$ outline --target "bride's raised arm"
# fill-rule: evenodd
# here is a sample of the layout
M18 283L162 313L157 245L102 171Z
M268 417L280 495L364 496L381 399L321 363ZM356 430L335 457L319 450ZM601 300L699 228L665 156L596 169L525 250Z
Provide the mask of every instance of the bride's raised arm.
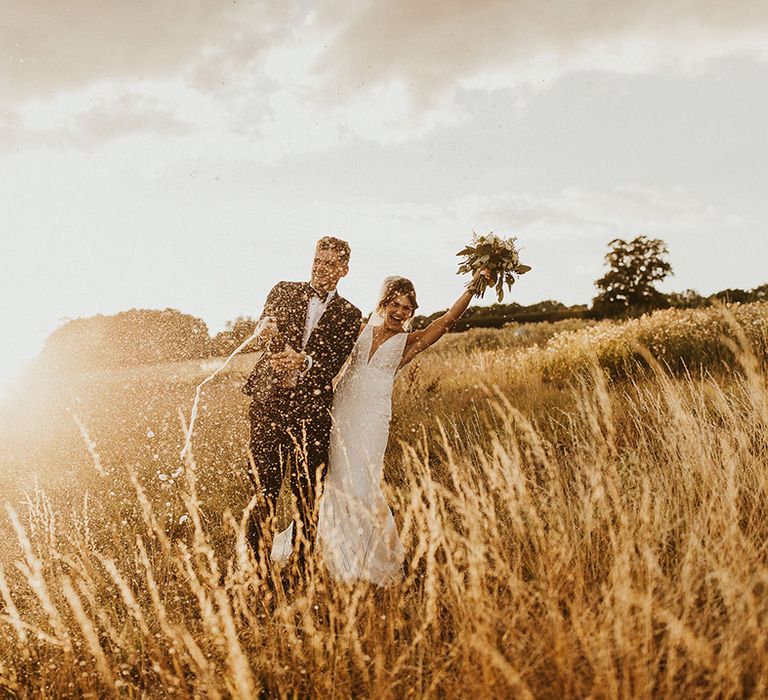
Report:
M409 335L404 353L399 367L401 368L407 364L417 355L429 347L442 337L464 313L468 308L475 293L473 288L480 278L489 279L490 275L487 270L479 270L474 276L470 287L456 301L447 312L429 324L425 329L413 332Z

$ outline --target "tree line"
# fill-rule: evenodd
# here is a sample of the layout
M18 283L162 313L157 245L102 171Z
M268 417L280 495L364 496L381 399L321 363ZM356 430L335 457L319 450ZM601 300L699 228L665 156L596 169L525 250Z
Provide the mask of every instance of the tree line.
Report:
M163 310L134 309L113 315L99 315L87 318L69 320L48 337L38 359L38 366L47 371L84 371L92 369L125 367L162 362L184 361L210 356L211 342L207 326L203 320L175 309L167 308Z
M257 320L243 315L227 323L224 330L211 337L203 320L170 308L164 310L132 310L112 315L70 320L49 336L39 358L39 365L48 370L82 371L101 368L113 368L206 358L212 356L227 356L252 334ZM594 283L598 292L590 304L567 306L555 300L546 300L527 306L516 303L471 307L453 328L458 332L474 327L501 327L508 323L554 321L570 318L616 318L637 316L659 308L691 308L707 306L717 302L740 303L768 300L768 283L751 290L727 289L705 297L693 290L664 294L655 286L672 274L668 248L662 240L639 236L631 240L615 239L609 243L605 260L608 271ZM445 311L439 311L428 316L416 316L414 327L422 328Z
M518 322L556 321L568 318L584 318L597 319L634 317L662 308L692 308L708 306L714 303L744 303L756 301L768 301L768 283L750 290L726 289L705 297L691 289L666 294L657 289L657 284L674 273L668 260L669 250L664 240L639 236L631 240L615 239L609 242L605 260L608 271L594 283L598 292L590 305L567 306L557 301L546 301L527 306L514 303L471 307L453 329L459 331L474 327L501 327L507 323ZM414 318L415 327L422 328L445 311L439 311L429 316Z

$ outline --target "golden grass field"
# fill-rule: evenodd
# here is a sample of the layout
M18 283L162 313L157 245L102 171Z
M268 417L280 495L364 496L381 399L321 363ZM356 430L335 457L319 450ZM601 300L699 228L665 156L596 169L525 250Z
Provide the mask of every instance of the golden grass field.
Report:
M0 480L6 509L0 520L0 697L451 697L736 698L768 695L768 389L766 382L768 303L724 309L667 311L620 324L565 322L449 336L405 370L397 385L386 469L387 489L409 560L405 581L387 590L338 584L324 574L320 561L305 584L270 592L243 541L243 513L252 494L246 472L246 400L238 391L250 359L242 357L206 389L194 443L194 468L177 459L183 440L179 410L188 415L195 386L211 368L191 363L27 381L0 416Z

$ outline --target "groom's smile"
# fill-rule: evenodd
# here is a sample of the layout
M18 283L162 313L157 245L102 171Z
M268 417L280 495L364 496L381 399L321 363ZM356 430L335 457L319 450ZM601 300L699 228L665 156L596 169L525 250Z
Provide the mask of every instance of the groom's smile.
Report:
M348 273L348 264L336 251L328 249L317 249L315 255L312 268L311 283L312 287L321 292L329 292L335 289L340 279Z

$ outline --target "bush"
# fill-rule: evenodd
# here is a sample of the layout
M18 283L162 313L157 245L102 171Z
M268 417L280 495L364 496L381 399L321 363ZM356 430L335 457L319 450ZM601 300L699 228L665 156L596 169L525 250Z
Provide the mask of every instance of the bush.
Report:
M643 349L647 350L660 362L675 372L690 370L711 369L733 360L733 342L741 334L759 356L765 357L768 347L768 303L755 303L728 307L686 310L663 310L621 323L602 322L583 330L559 334L549 341L542 361L542 371L545 378L563 380L596 363L614 377L631 374L637 367L645 364Z
M209 355L210 341L206 324L203 320L170 308L164 310L143 310L134 309L111 316L98 315L90 318L70 320L49 336L39 358L39 364L46 370L80 371L98 368L114 368L201 358Z
M244 341L255 331L257 325L257 321L249 317L239 317L233 321L228 322L225 329L217 334L213 339L211 345L211 354L215 356L229 356ZM250 344L242 351L247 352L255 351L255 344Z

